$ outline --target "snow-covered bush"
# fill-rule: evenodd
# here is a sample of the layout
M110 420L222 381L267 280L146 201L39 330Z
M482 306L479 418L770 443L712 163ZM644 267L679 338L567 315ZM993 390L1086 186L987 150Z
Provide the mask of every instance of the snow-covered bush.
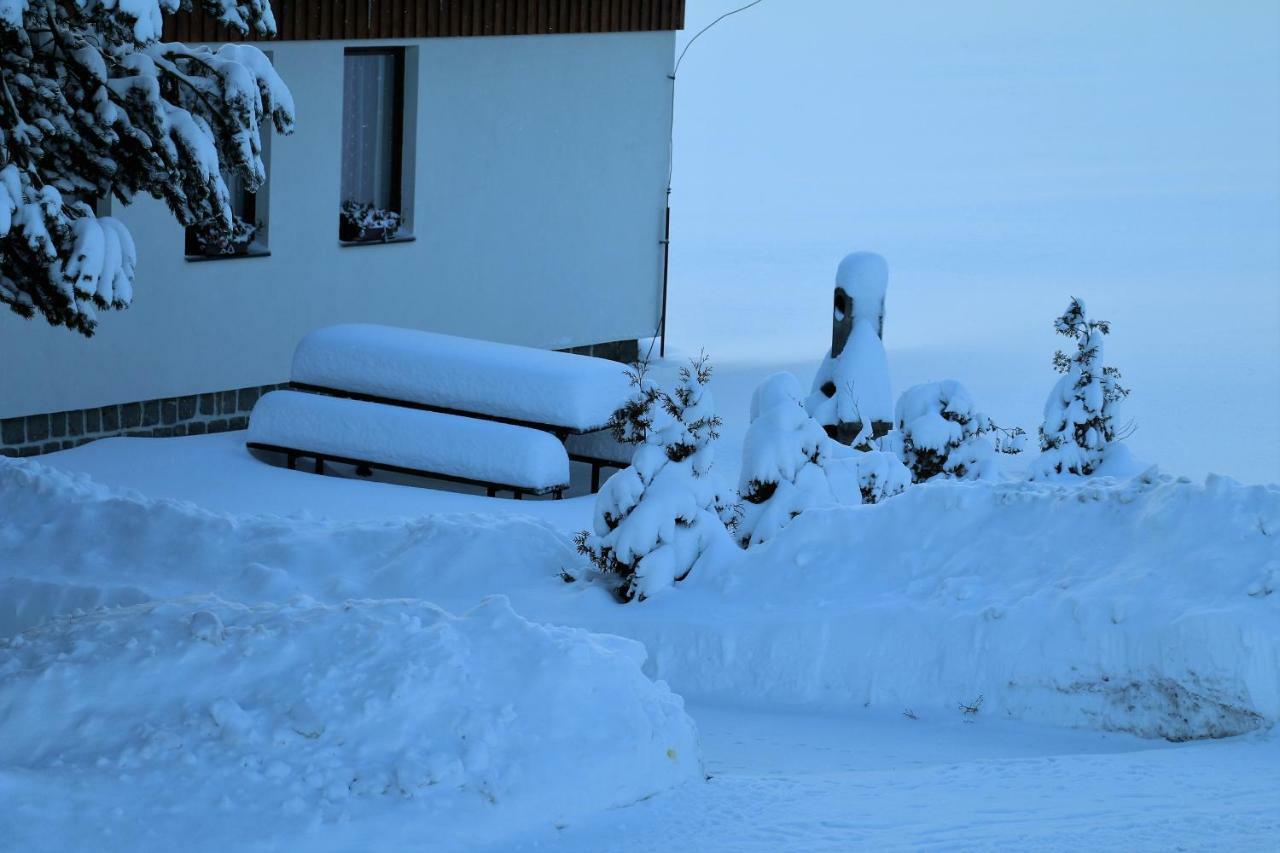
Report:
M740 477L741 515L734 535L743 549L766 542L805 510L817 507L874 503L902 491L910 482L910 474L891 453L851 449L834 441L805 410L799 384L790 373L778 373L767 378L754 392L751 405L751 421L743 446L743 461Z
M683 579L714 539L726 535L720 513L725 510L710 476L713 459L713 445L721 419L715 414L713 399L707 387L712 370L704 354L682 369L674 392L648 393L641 370L637 383L639 405L631 414L636 423L647 423L645 443L638 447L630 466L608 479L597 496L593 531L581 531L575 539L579 552L590 560L596 569L614 580L620 600L643 599ZM659 402L667 421L654 428L654 404Z
M912 483L911 472L894 453L880 450L860 450L849 448L832 441L829 447L831 457L825 464L828 479L837 502L841 504L875 504L901 493Z
M1075 342L1075 351L1069 355L1061 350L1055 353L1053 362L1056 370L1062 374L1046 400L1040 434L1041 456L1032 464L1031 477L1035 479L1061 474L1091 475L1105 459L1110 444L1125 437L1128 429L1117 424L1118 405L1130 392L1120 384L1120 370L1103 364L1103 339L1110 331L1109 321L1089 320L1083 301L1073 298L1065 312L1055 320L1055 331Z
M835 330L832 349L828 351L815 377L812 392L806 403L809 414L838 442L864 449L872 448L872 440L885 434L890 428L893 412L887 361L881 337L888 273L886 261L875 253L861 252L848 255L839 265L836 278Z
M914 386L905 391L899 399L895 409L894 431L885 437L884 446L898 455L911 471L913 482L920 483L940 475L962 479L986 479L998 476L997 453L1019 453L1023 430L1016 428L1007 430L999 427L987 416L977 410L970 395L961 384L951 379Z
M134 0L130 2L23 0L0 3L0 272L0 303L24 317L43 316L48 322L91 335L100 309L123 308L131 302L136 255L131 234L116 218L96 215L92 201L113 197L127 205L139 192L163 200L181 223L231 233L234 216L224 174L238 175L251 192L264 180L260 126L269 119L283 135L293 130L294 110L291 94L260 49L243 43L216 48L159 43L163 12L192 7L192 0ZM200 0L196 4L212 18L241 32L275 33L275 24L268 0Z
M742 503L741 517L735 535L742 548L761 543L771 538L792 519L811 506L834 503L823 465L827 459L830 440L822 428L804 409L799 383L791 373L777 373L765 379L754 392L751 403L751 422L744 440L739 492Z

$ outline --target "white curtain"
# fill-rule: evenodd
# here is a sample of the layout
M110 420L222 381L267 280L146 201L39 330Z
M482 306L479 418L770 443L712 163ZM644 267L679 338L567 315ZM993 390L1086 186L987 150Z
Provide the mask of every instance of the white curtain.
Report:
M391 207L392 182L399 179L393 172L393 149L395 78L396 63L394 55L389 53L354 53L345 55L343 123L342 179L341 184L342 200L369 203L384 210Z

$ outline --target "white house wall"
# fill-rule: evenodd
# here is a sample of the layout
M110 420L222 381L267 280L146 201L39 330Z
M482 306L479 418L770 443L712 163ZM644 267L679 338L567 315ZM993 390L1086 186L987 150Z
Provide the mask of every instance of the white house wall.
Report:
M653 335L660 313L663 229L674 36L673 32L421 39L399 42L417 50L407 63L405 160L414 169L412 242L343 248L338 240L343 41L270 44L274 61L295 95L298 119L295 135L271 140L268 257L196 262L184 260L184 235L162 204L147 198L116 212L132 229L140 254L133 307L123 312L105 312L93 339L3 312L0 321L0 418L270 384L286 380L293 346L304 333L325 324L360 321L393 324L556 349Z

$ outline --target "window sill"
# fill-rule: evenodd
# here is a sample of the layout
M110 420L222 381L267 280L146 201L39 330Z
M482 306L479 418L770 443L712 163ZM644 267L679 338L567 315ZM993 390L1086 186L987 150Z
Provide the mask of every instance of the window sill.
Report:
M189 262L195 262L218 261L270 257L271 253L269 249L250 249L244 253L232 254L208 255L195 255L189 254L185 255L185 260Z
M412 234L402 234L391 238L360 241L350 241L338 240L339 247L355 247L374 246L390 244L414 242L417 238Z

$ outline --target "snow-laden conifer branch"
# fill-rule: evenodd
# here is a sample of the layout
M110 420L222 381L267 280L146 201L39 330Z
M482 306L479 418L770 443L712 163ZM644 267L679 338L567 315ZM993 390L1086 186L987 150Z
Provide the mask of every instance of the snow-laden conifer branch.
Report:
M127 205L139 192L163 200L181 223L227 233L235 226L225 174L238 175L252 191L265 179L261 139L265 122L284 135L293 130L294 106L289 90L259 48L241 44L212 48L159 43L163 14L192 6L189 0L0 0L0 303L23 316L41 315L51 323L92 335L100 310L127 307L132 298L137 253L130 233L117 219L96 214L93 201L112 197ZM268 0L200 0L199 7L219 21L242 32L275 33L275 24Z

